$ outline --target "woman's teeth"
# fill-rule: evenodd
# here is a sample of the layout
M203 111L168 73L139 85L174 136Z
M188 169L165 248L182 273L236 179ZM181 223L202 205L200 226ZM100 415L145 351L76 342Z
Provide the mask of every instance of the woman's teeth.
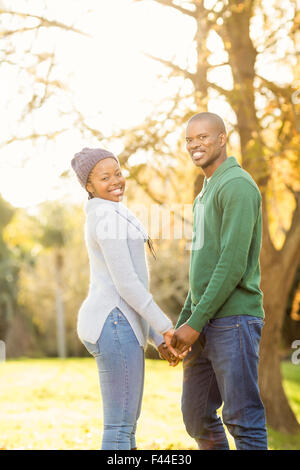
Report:
M114 189L116 190L111 190L111 192L115 194L119 194L122 193L122 188L121 187L119 188Z

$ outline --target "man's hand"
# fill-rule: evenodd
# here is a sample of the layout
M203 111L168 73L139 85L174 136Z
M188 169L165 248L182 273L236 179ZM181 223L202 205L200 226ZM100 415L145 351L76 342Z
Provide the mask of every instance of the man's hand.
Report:
M169 350L166 344L167 343L162 343L162 344L158 346L159 356L160 354L161 359L164 359L168 361L170 366L175 367L180 361L180 359L174 356Z
M179 355L175 349L171 346L171 342L173 335L175 331L174 328L169 329L167 332L163 334L164 340L170 352L176 357L180 356Z
M200 333L191 327L187 324L184 324L175 331L171 341L171 347L175 349L177 355L182 355L186 351L190 349L191 345L195 343L195 341L200 337Z

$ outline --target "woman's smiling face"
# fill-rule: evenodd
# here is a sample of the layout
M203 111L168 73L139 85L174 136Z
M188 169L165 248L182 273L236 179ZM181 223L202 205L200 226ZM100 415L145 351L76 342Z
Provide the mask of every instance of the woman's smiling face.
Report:
M119 165L114 158L106 158L99 161L92 170L89 176L86 188L93 196L113 201L118 203L122 198L124 193L126 182Z

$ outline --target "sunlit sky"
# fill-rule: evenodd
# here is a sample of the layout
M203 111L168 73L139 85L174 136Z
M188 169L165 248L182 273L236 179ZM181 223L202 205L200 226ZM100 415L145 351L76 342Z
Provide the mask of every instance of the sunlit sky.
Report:
M6 0L4 4L16 11L28 11L33 14L40 14L70 24L87 33L88 37L55 29L41 29L33 44L34 51L42 53L55 51L56 61L51 77L67 84L68 88L66 98L52 98L45 108L31 118L26 117L19 123L17 119L30 89L30 83L26 83L26 75L13 66L4 64L0 70L0 108L3 114L1 121L1 142L13 135L27 135L33 132L48 133L60 127L68 130L51 141L44 139L34 143L20 142L0 148L0 193L12 204L19 207L32 207L45 200L68 197L75 201L83 201L87 197L74 176L63 180L58 176L69 168L72 155L85 146L94 146L102 143L82 136L70 117L60 114L69 110L71 100L89 123L108 135L114 130L130 127L141 123L156 107L162 99L173 94L179 84L175 81L160 80L159 75L167 75L168 71L163 65L147 57L145 53L171 60L185 68L188 59L192 71L193 63L193 48L192 41L196 26L192 19L172 9L164 7L151 0L138 2L131 0L23 0ZM259 64L261 73L268 78L276 77L285 81L292 80L288 68L272 65L271 56L269 61ZM212 34L207 45L213 53L213 63L226 62L226 54L216 36ZM226 66L212 72L211 80L218 81L226 88L231 88L231 74ZM210 100L209 109L220 114L225 120L232 121L233 117L223 100ZM26 33L26 37L20 35L16 41L17 48L16 57L23 64L27 64L23 52L26 42L31 45L32 33ZM281 49L283 56L289 45L283 37ZM120 148L116 142L111 150L118 152ZM258 21L252 28L261 28ZM9 22L5 27L10 30Z

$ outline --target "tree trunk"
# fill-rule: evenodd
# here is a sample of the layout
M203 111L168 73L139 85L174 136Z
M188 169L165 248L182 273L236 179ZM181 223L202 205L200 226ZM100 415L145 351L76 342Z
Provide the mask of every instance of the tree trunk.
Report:
M8 333L9 331L10 321L12 317L13 309L12 305L12 301L8 293L7 292L3 292L1 293L0 294L0 340L4 341L4 343L7 339Z
M288 263L285 259L289 253L285 249L286 245L279 251L275 249L272 243L268 229L267 212L265 197L263 195L263 239L261 257L261 269L262 273L261 286L264 296L265 324L263 332L260 350L259 382L262 399L266 408L267 422L270 426L279 431L290 433L295 433L299 431L300 427L294 414L289 404L282 385L282 379L280 367L280 360L279 353L282 327L287 307L288 299L289 295L299 262L299 242L296 237L292 241L291 246L288 251L296 253Z
M57 251L55 255L56 281L56 315L57 337L57 345L58 357L62 358L66 358L66 348L65 331L64 316L64 312L62 296L62 287L61 278L63 262L63 256Z
M268 270L264 270L262 278L262 287L264 294L264 307L266 316L260 351L259 381L260 391L266 410L267 421L268 425L277 430L282 432L295 433L299 431L300 427L287 399L282 385L282 381L279 352L282 326L285 313L285 306L282 301L283 288L279 284L282 278L281 275L279 282L274 266ZM277 269L280 270L280 265Z
M260 353L259 374L259 385L262 398L266 411L267 424L271 427L279 431L289 433L295 433L299 431L300 427L286 397L282 384L282 379L280 367L280 361L278 349L280 342L280 330L279 325L286 310L279 308L280 300L278 300L279 293L276 293L273 306L264 301L264 305L266 316L266 322L263 331ZM270 318L275 315L278 317L275 321L269 321ZM273 328L276 321L278 328ZM266 291L267 297L270 297Z

